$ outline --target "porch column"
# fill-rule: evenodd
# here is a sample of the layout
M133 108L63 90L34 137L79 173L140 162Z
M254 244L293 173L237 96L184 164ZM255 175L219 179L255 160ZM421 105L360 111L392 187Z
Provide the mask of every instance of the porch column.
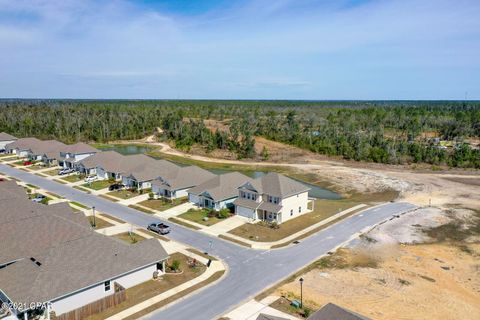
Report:
M28 312L25 312L24 315L24 320L28 320Z
M166 260L162 261L162 268L163 270L162 269L163 273L166 273L166 265L165 261Z
M50 320L50 316L51 308L50 302L48 302L47 305L47 320Z

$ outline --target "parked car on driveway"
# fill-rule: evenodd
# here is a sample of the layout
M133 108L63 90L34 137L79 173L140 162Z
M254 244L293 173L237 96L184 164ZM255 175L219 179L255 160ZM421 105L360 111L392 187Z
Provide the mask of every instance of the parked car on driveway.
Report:
M30 199L34 202L39 203L43 201L43 200L47 197L41 194L36 194L34 198Z
M154 232L164 235L164 234L168 234L170 231L170 227L167 225L163 223L152 223L147 226L147 229Z
M120 183L117 183L113 184L108 187L109 191L121 190L121 189L125 188L125 185L124 185Z
M96 181L98 178L95 174L94 176L89 176L85 178L85 182L89 183L90 182Z
M73 172L73 170L69 168L67 168L59 170L58 175L63 175L68 174Z

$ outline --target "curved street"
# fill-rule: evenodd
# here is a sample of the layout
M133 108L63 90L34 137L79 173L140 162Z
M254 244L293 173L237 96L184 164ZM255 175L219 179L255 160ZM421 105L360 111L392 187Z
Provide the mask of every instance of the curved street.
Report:
M281 249L267 250L256 250L240 246L218 238L178 225L170 223L172 231L169 236L170 238L209 253L223 260L227 267L228 272L219 282L184 299L152 313L147 317L153 319L193 319L200 320L215 319L242 302L252 298L262 291L316 260L321 256L350 240L365 228L372 226L397 215L415 208L412 204L399 202L389 203L366 210L343 220L303 240L298 244ZM82 203L91 207L95 206L97 210L119 218L134 225L144 227L149 223L163 220L117 203L72 188L67 186L0 163L0 172L64 197L68 199ZM210 241L212 246L210 251Z

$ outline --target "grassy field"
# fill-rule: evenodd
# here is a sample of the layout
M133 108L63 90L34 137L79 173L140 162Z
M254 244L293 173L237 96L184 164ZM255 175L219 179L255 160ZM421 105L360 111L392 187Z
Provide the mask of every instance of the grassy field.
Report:
M142 212L149 214L154 214L155 212L137 205L129 205L129 207Z
M107 318L126 309L178 286L199 276L205 272L206 266L199 264L194 268L189 266L188 262L190 258L180 253L173 253L168 260L167 265L171 264L175 260L179 261L182 273L176 274L163 274L159 281L151 280L126 290L127 300L118 305L103 312L87 318L87 320L99 320ZM132 319L135 319L152 311L161 307L162 303L166 304L187 294L198 288L196 285L175 295L159 303L151 306L147 309L141 311L133 316ZM201 287L219 278L218 276L207 282L202 282Z
M181 198L170 200L164 198L158 199L146 200L139 203L138 204L152 209L154 210L163 211L184 203L188 201L188 197L185 197Z
M54 176L58 175L58 171L60 170L57 169L53 169L48 171L46 171L42 173L50 176Z
M112 184L107 180L98 180L90 183L86 183L82 185L83 187L95 190L99 190L107 188Z
M72 183L81 181L83 179L79 176L81 175L74 174L66 177L64 177L60 178L60 179L69 183Z
M80 203L73 201L70 202L70 203L76 206L80 207L84 209L91 209L91 208Z
M213 217L208 217L208 220L206 221L203 220L208 214L210 210L206 209L191 209L186 212L178 216L181 218L192 221L196 223L201 224L206 226L210 226L224 220L225 219L220 219L215 216Z
M185 222L174 217L172 217L168 219L170 221L183 226L194 230L199 230L201 229L197 227Z

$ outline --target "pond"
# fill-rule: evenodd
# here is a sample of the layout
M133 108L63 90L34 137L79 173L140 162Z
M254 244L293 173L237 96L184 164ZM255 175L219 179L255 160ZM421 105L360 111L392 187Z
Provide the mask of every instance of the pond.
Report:
M131 145L102 145L97 147L98 149L106 151L107 150L112 150L124 155L143 154L151 151L152 147L145 146ZM322 188L318 186L301 181L297 180L311 188L309 192L309 196L314 198L336 200L343 198L337 193L328 189ZM233 170L221 169L206 169L209 171L216 174L222 174L227 173L233 171L237 171L250 177L255 179L263 176L269 172L261 171ZM183 164L169 160L180 166L186 166Z

